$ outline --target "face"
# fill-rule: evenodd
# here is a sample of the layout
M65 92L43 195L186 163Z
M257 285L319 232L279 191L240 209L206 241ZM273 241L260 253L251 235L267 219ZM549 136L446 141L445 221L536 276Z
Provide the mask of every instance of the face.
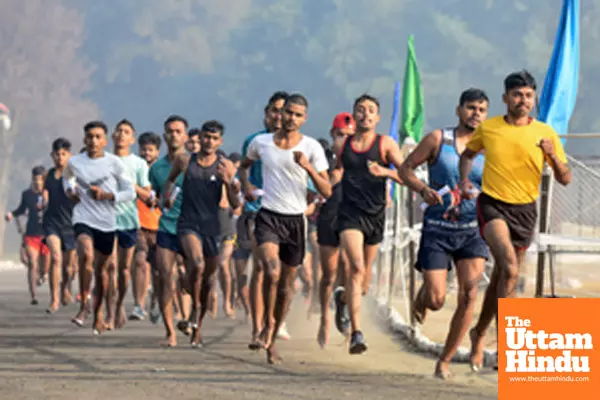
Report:
M306 107L302 105L294 104L290 103L284 108L282 116L282 128L284 131L291 132L298 131L306 120Z
M513 88L503 95L503 101L507 106L509 114L515 117L524 117L530 115L534 105L535 99L535 90L530 87L521 87L519 88Z
M197 153L199 152L201 148L201 144L200 135L193 135L195 136L190 136L186 143L186 150L190 153Z
M266 127L270 132L274 132L281 129L282 123L282 113L284 105L284 101L285 100L281 99L276 101L269 105L265 113L265 117L264 122Z
M127 124L122 124L117 127L115 131L112 135L113 142L117 148L127 148L134 144L135 140L135 134L132 128Z
M187 134L186 128L184 123L180 121L174 121L169 123L166 127L166 131L164 134L164 139L170 151L175 151L181 149L185 144L188 139Z
M237 161L233 163L236 169L239 169L241 164L241 161Z
M65 149L59 149L58 151L54 151L51 153L51 157L56 168L64 168L66 165L71 155L70 151L68 151Z
M204 154L209 155L214 154L218 150L222 143L222 137L220 132L214 132L202 131L200 139L200 147L201 147L200 151Z
M465 102L462 106L457 107L456 113L461 125L471 130L473 130L478 126L480 122L484 121L487 117L488 106L488 102L484 100L478 100L476 101Z
M332 146L332 150L337 154L341 150L345 140L349 136L354 134L354 130L350 128L344 128L340 129L331 129L331 136L333 141Z
M39 192L40 191L43 189L44 183L44 179L43 175L36 175L32 176L32 186L34 190Z
M140 145L139 152L140 157L144 159L149 165L153 163L157 159L159 155L159 151L157 147L153 144L145 144L141 146Z
M107 140L106 133L103 129L99 127L95 127L90 129L85 133L84 142L88 153L97 153L103 150L107 144Z
M370 100L364 100L359 102L354 109L354 118L358 129L364 131L376 130L375 129L380 119L379 108L376 103Z

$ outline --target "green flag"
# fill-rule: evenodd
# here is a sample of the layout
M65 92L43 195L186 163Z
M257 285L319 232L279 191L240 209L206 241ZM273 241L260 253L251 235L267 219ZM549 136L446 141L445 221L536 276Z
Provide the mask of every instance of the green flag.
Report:
M423 133L424 121L424 103L420 77L414 47L414 36L410 35L408 41L408 51L403 82L402 95L402 124L400 130L400 143L403 143L408 136L418 143L421 139Z

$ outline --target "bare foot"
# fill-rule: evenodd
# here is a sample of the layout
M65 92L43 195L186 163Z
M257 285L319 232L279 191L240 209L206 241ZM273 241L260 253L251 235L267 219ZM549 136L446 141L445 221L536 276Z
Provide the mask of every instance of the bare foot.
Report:
M483 335L479 335L475 328L470 330L469 335L471 341L471 345L470 366L473 372L479 372L482 368L483 364L484 352L484 348Z
M72 318L71 322L80 327L83 327L85 319L87 318L88 312L87 308L83 310L80 310L77 315L73 318Z
M263 343L264 348L267 349L271 347L271 344L274 333L274 329L265 327L259 336L259 340Z
M449 380L452 376L449 366L449 362L438 360L435 370L435 376L443 380Z
M423 284L419 290L416 296L413 306L413 314L416 321L420 324L424 323L427 312L427 308L425 307L423 298L425 294L425 287Z
M67 306L74 303L74 299L72 295L68 292L66 292L66 291L62 293L61 299L61 303L63 306Z
M112 318L110 319L105 320L105 324L107 332L108 331L113 331L115 328L115 324L113 319Z
M266 349L267 357L267 362L270 364L281 364L283 361L282 357L281 357L277 351L277 350L274 345Z
M170 335L169 335L162 341L161 342L161 347L172 348L177 346L177 342L176 335L174 334Z
M116 315L116 320L115 327L116 329L120 329L124 327L126 323L127 320L125 307L123 306L117 308Z
M59 309L59 305L57 304L52 304L47 308L46 313L48 314L52 314L58 311Z
M203 344L201 336L200 329L196 328L194 328L192 333L190 342L192 348L196 348L203 347Z

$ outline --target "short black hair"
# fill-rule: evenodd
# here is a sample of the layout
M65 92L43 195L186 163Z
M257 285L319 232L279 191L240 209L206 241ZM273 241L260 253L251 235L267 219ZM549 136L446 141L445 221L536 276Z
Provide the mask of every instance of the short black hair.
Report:
M190 138L194 136L200 136L201 134L201 129L197 128L193 128L188 131L188 137Z
M485 101L489 103L489 99L487 95L483 90L475 88L469 88L461 93L459 100L459 106L463 106L466 103L476 101Z
M324 150L326 150L330 148L328 140L324 138L322 138L318 139L319 144L320 143Z
M284 100L284 102L288 99L289 95L290 94L285 91L275 91L271 96L268 101L266 106L265 107L265 112L276 102L282 100Z
M378 99L371 95L365 93L361 95L354 101L353 109L355 109L358 105L359 104L364 101L370 101L376 104L378 112L380 109L380 103Z
M171 115L165 120L164 125L164 130L166 131L168 125L173 122L182 122L187 130L187 129L189 125L187 120L183 117L179 115Z
M522 70L510 74L505 78L504 83L505 93L507 93L511 90L517 88L525 87L529 87L533 89L533 90L537 90L537 87L535 79L527 70Z
M236 162L241 161L242 157L240 153L236 152L231 152L227 158L229 158L229 160L235 163Z
M285 107L289 104L293 104L303 106L307 108L308 108L308 101L304 95L297 93L293 93L295 94L290 94L286 100L285 101Z
M38 166L34 166L36 167L32 168L32 176L36 176L45 175L46 171L44 167L40 165Z
M201 128L201 132L219 133L221 137L222 136L224 135L225 126L219 121L215 120L210 120L205 122L204 123Z
M84 133L88 133L91 129L98 128L104 129L103 130L106 135L108 131L108 129L107 125L103 122L98 120L94 121L91 121L84 125Z
M159 150L162 142L160 135L157 134L153 132L148 131L141 134L138 139L138 145L141 146L147 145L149 144L154 145Z
M65 138L60 137L60 138L55 139L52 144L52 152L57 152L60 150L65 150L70 152L71 150L71 144L69 140Z
M127 119L122 119L116 124L115 128L117 129L122 125L126 125L130 127L133 131L135 134L135 128L132 122Z

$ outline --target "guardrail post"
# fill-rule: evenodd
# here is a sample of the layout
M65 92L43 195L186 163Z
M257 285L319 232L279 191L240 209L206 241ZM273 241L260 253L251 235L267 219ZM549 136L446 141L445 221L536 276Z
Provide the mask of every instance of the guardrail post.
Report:
M551 208L552 182L552 174L551 169L547 166L544 170L541 183L540 198L539 230L540 238L541 240L541 235L548 233L549 229ZM535 297L542 297L544 290L544 276L547 250L540 243L538 244L537 267L536 286Z

